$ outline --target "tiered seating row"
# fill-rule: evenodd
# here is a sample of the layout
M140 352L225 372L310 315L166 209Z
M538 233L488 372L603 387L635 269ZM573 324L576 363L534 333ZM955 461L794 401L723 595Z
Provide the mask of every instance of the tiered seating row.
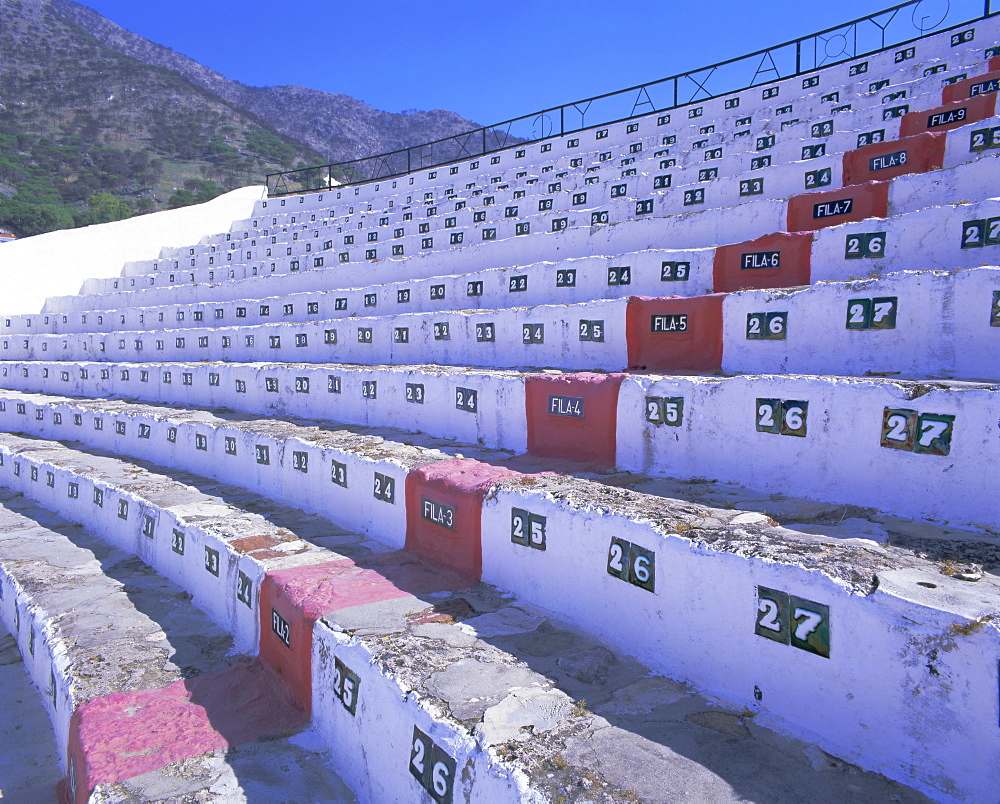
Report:
M981 432L992 432L1000 416L990 385L788 376L718 378L596 375L485 375L461 380L474 387L478 413L456 408L429 372L423 385L431 412L423 421L413 421L420 406L403 402L403 389L378 384L379 396L354 408L366 415L351 417L351 407L330 409L330 395L283 394L264 405L265 395L210 395L202 382L189 387L183 399L160 399L166 403L203 404L258 413L328 418L418 430L447 438L458 433L474 445L477 431L465 429L467 420L491 422L482 431L511 439L488 446L522 452L526 444L533 454L670 477L711 478L799 496L833 500L993 531L1000 508L992 497L977 491L993 477L1000 462L983 460L995 447L982 444ZM170 410L29 396L7 390L0 395L0 420L7 430L88 442L138 455L151 454L171 465L192 466L213 476L225 470L225 479L282 496L299 506L347 519L351 527L400 545L411 513L396 505L409 478L419 467L448 460L448 454L411 447L386 453L374 442L345 434L333 435L297 429L291 454L270 433L252 434L246 424L203 413L189 416ZM337 372L346 385L386 382L374 369ZM269 367L262 372L287 379L297 367ZM351 506L359 490L372 497L369 505ZM754 460L732 461L734 448ZM482 411L493 409L498 426ZM421 378L416 366L408 380ZM289 433L275 424L271 433ZM134 397L134 393L96 395Z
M421 254L466 253L469 245L488 243L493 247L505 242L505 249L525 247L524 240L537 242L539 234L563 236L555 239L543 238L551 247L557 240L573 244L577 230L587 230L605 224L662 218L710 209L724 208L751 202L782 199L803 191L831 185L825 170L823 179L810 182L807 175L804 188L788 187L765 192L765 182L754 174L731 185L729 195L709 195L703 187L637 200L627 198L623 184L622 196L605 203L593 204L592 193L573 193L574 206L561 208L539 204L539 211L523 210L523 204L496 203L496 197L490 197L488 206L470 232L462 230L456 217L444 219L447 243L442 244L442 235L435 239L428 223L421 224L427 232L415 234L390 226L385 231L403 239L389 248L394 258ZM911 135L907 140L875 143L854 154L850 163L850 178L856 181L874 177L880 180L913 169L925 171L941 165L940 140ZM369 232L363 248L339 247L335 240L324 240L323 247L331 253L311 255L303 246L300 255L312 268L362 261L379 261L378 229ZM83 286L85 294L111 292L122 287L129 289L156 286L159 275L153 273L148 275L89 281ZM228 275L215 268L194 269L166 274L166 283L211 282ZM993 109L984 109L978 114L968 113L941 127L946 130L956 128L971 120L985 121L993 115ZM970 130L968 142L996 139L987 125ZM256 265L246 265L244 271L233 270L231 278L241 279L261 272ZM995 102L995 94L959 102L968 106ZM302 259L294 259L280 267L281 272L302 270ZM904 151L915 155L914 163L899 164ZM787 228L793 231L802 228L802 222L788 218ZM985 146L970 147L970 151L990 153L989 143ZM949 112L933 112L930 116L956 113L955 104L948 104ZM253 251L246 251L246 261L255 259ZM352 244L357 234L342 235ZM815 224L806 220L806 229L818 228ZM693 243L689 245L709 245L726 240L717 240L712 243ZM924 205L935 202L933 196L924 200ZM771 231L785 230L785 223ZM294 250L290 245L287 250L290 257ZM383 260L391 254L380 253ZM949 169L957 170L961 163Z
M19 339L22 349L8 349L11 358L43 358L50 354L72 361L94 356L118 361L177 361L191 354L222 355L239 363L279 358L294 361L408 364L418 357L441 365L494 367L547 366L574 369L764 373L777 372L854 375L882 373L950 378L998 379L1000 369L993 357L993 345L1000 322L1000 271L995 268L972 268L955 272L905 272L849 282L823 283L793 290L778 289L671 298L630 297L626 299L481 311L418 313L303 324L284 324L152 333L119 332L109 342L105 336L31 336ZM776 242L780 250L744 253L741 258L790 263L780 252L793 250L787 239ZM884 250L887 231L857 248ZM847 242L865 243L863 234L847 234ZM943 331L939 325L948 319L955 323ZM781 277L781 268L769 272Z
M87 801L85 790L118 783L169 764L181 765L187 773L184 792L191 792L191 779L206 775L201 786L203 796L212 788L237 783L236 770L223 755L227 747L268 735L270 752L263 760L285 760L271 770L291 795L309 793L291 770L301 773L320 765L319 758L279 738L305 721L303 711L282 698L283 683L273 672L231 654L232 638L189 604L190 596L129 556L103 543L82 529L6 491L0 493L3 556L0 560L0 615L17 639L26 666L52 719L61 756L69 756L69 776L61 792L63 801ZM343 783L330 774L323 787L337 800L346 800ZM152 782L136 783L134 792L166 793L164 777ZM270 714L265 724L255 710L264 705Z
M346 197L354 203L368 203L389 190L417 185L417 189L450 187L441 183L456 175L487 182L508 171L517 170L522 158L530 171L538 159L554 158L553 167L574 168L569 160L592 143L612 150L612 157L635 155L628 148L638 141L653 141L664 130L692 139L709 135L724 137L732 127L734 136L745 130L765 127L773 122L775 128L797 124L799 119L789 119L793 111L804 119L850 111L853 107L906 105L899 91L919 94L924 86L940 88L956 81L982 70L983 59L991 59L990 69L1000 69L995 47L983 50L981 45L969 47L967 42L953 48L946 33L912 43L909 47L874 55L856 62L820 70L816 74L743 91L730 97L714 99L666 114L658 113L607 127L595 127L526 147L513 148L460 165L414 172L408 179L391 180L328 192L325 199ZM264 201L257 213L264 218L266 209L289 209L292 213L324 208L324 193ZM990 41L990 23L983 21L978 41ZM818 101L819 106L802 105Z
M469 514L481 517L483 578L580 624L589 632L725 700L748 707L765 721L819 733L834 711L838 738L825 744L842 756L862 756L893 774L915 766L935 768L919 782L939 787L941 775L974 796L996 781L981 741L955 742L949 727L929 741L924 720L928 705L947 708L967 695L981 696L996 685L995 629L985 621L981 587L972 593L927 562L886 556L873 560L869 575L859 574L856 556L822 539L823 555L790 562L787 557L815 549L818 541L774 528L760 515L727 518L723 512L664 501L563 477L505 477L484 464L438 464L427 468L415 495L425 513L406 533L422 552L445 551L472 528ZM0 438L1 482L81 523L90 521L131 552L146 553L163 574L178 574L218 621L240 632L245 622L259 623L261 657L281 672L331 736L349 734L360 743L355 717L400 711L399 687L414 671L398 671L398 655L384 633L408 634L411 625L451 619L446 604L461 596L465 612L478 613L477 595L450 595L469 583L394 552L365 560L305 558L296 535L247 537L247 529L204 514L206 500L187 502L178 483L148 473L131 480L129 464L9 434ZM421 785L441 779L440 795L457 785L508 801L520 796L510 770L448 718L419 714L410 703L379 740L413 745L409 760L429 758L436 774L416 764ZM897 659L915 650L914 631L935 635L952 624L971 635L945 655L917 647L917 665ZM494 684L486 700L506 699L512 687L549 688L542 678L517 674ZM431 661L432 645L403 665L422 669L412 678L428 678L421 657L445 675L449 662ZM378 766L396 769L387 785L406 778L398 750L354 773ZM558 712L557 724L582 713L556 693L545 701ZM474 679L482 662L495 663L485 644L465 664ZM209 602L200 574L224 590L225 605ZM708 580L731 593L705 597L689 591ZM969 713L978 730L996 722L996 710ZM385 670L370 663L372 654L393 666L397 679L386 691ZM844 702L838 685L857 678L855 701ZM474 699L463 674L454 708ZM448 690L446 678L432 673L423 690ZM923 662L930 660L950 684L934 684ZM502 742L503 730L490 733L491 719L483 712L487 742ZM331 679L333 689L314 696L314 679ZM285 568L266 564L284 542ZM692 629L720 634L719 640L691 640ZM754 627L732 612L754 610ZM870 689L873 667L887 687ZM913 683L922 685L922 696L908 694ZM149 497L152 480L163 503ZM448 495L456 529L448 527ZM787 685L804 689L790 697Z
M303 292L297 289L307 284L318 286L319 275L283 276L282 287L292 291L279 296L251 295L241 298L237 294L263 287L259 281L229 283L200 290L201 301L193 301L194 287L152 288L94 297L74 297L75 312L13 317L0 322L0 334L189 328L237 321L242 324L266 323L269 318L297 321L364 315L375 309L418 311L538 303L551 299L554 292L567 302L617 294L627 285L632 293L659 295L665 288L692 296L712 289L730 289L736 277L712 275L713 264L719 264L718 249L709 248L692 251L649 251L620 254L614 257L581 258L531 265L475 271L466 274L395 281L361 287ZM844 252L839 259L856 257L892 260L900 243L893 243L880 253ZM918 195L922 204L928 203L923 181L920 187L902 190L906 196ZM946 185L963 197L972 195L967 180L964 186ZM808 280L809 254L804 253L797 260ZM627 283L610 272L612 268L628 267ZM975 171L979 176L988 175L990 165L982 162ZM103 305L118 303L123 309L114 312ZM69 298L49 306L67 308ZM780 278L788 282L801 277L794 275ZM902 226L906 215L894 215ZM934 176L938 183L947 173ZM726 254L737 249L723 247ZM895 201L895 209L905 205Z

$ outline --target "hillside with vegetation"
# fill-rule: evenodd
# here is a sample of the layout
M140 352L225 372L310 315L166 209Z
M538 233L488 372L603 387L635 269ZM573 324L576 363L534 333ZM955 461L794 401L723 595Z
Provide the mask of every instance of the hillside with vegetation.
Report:
M232 188L264 182L265 173L351 158L433 139L467 129L475 125L449 112L389 116L350 98L293 87L249 88L230 81L191 60L120 28L86 7L64 0L0 0L0 226L20 236L126 218L132 215L204 201ZM287 98L300 97L304 91L311 97L301 114L312 114L312 123L297 122ZM281 120L280 130L267 116ZM316 135L325 129L326 142Z

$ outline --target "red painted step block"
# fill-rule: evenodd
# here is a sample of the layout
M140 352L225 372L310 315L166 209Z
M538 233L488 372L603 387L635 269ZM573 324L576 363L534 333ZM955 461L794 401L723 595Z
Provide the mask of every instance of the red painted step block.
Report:
M432 565L405 551L395 551L356 561L346 559L268 572L260 587L260 658L279 672L307 712L311 715L311 653L313 626L319 617L342 609L414 595L465 588L470 585L468 579Z
M562 375L530 375L525 380L528 450L531 454L595 465L603 468L613 466L616 458L617 404L622 375L582 372Z
M989 60L988 65L989 72L1000 71L1000 56L995 56Z
M950 103L988 94L995 94L1000 88L1000 66L993 68L991 59L991 71L985 74L969 78L943 87L942 92L942 102Z
M991 117L995 112L997 94L993 93L948 103L931 109L909 112L900 119L900 137L912 136L927 131L946 131Z
M629 299L626 314L626 334L630 369L670 373L686 372L709 373L721 369L723 348L722 329L722 305L725 294L716 293L697 297L671 297L657 298L634 296Z
M482 504L487 492L503 478L522 475L516 472L473 460L460 459L436 463L414 469L407 475L405 489L407 526L405 548L479 582L482 571L482 543L481 538Z
M750 241L718 247L715 253L713 268L713 285L716 292L731 292L746 289L762 289L805 285L810 283L813 234L807 233L777 233L765 235Z
M814 231L827 227L874 217L887 217L889 182L872 181L863 184L799 195L788 200L787 229L792 232Z
M174 683L162 689L105 695L83 704L71 715L69 737L70 777L59 784L59 800L65 804L84 804L97 785L115 783L162 768L167 764L270 737L280 737L296 732L307 724L308 716L279 675L259 660Z
M946 136L945 132L925 132L914 136L868 145L845 153L843 159L843 184L856 185L872 180L886 180L903 174L927 172L942 167L945 154Z

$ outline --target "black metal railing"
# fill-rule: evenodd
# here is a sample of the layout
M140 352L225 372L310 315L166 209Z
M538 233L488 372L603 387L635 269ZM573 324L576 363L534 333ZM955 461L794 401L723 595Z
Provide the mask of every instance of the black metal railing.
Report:
M349 161L271 174L267 176L268 194L274 196L388 179L419 170L481 156L527 142L531 142L689 105L764 84L792 77L908 43L931 34L957 28L1000 13L1000 0L910 0L884 10L810 35L723 62L596 97L570 103L413 147Z

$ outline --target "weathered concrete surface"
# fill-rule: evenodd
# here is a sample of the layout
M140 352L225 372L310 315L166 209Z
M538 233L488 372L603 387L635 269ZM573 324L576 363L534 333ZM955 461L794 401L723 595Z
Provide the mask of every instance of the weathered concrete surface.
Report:
M566 626L547 612L518 602L489 584L428 600L393 601L342 610L326 617L319 632L317 679L329 681L336 656L362 676L357 718L345 718L337 705L319 707L320 729L329 740L342 739L338 764L359 765L348 773L370 777L375 800L403 800L412 787L412 779L390 780L398 756L383 757L373 749L380 739L391 745L410 730L406 700L414 701L439 724L446 723L460 735L441 743L457 747L456 800L480 800L468 782L482 778L485 761L472 754L462 764L462 736L475 742L494 761L523 781L520 794L490 800L566 802L734 802L869 801L924 802L925 796L831 757L814 745L774 733L756 724L752 710L730 711ZM365 711L365 695L375 696L373 684L397 689L397 711ZM374 741L363 734L376 717L383 733ZM330 700L326 685L316 694Z
M116 784L98 786L89 804L201 804L206 801L216 804L294 804L309 802L336 804L355 804L357 798L330 766L315 739L311 745L301 737L248 744L171 764L159 770Z
M9 491L0 491L0 582L3 586L3 616L18 623L21 641L28 644L36 688L30 694L47 708L58 732L52 754L64 755L68 739L79 785L127 779L107 801L157 801L197 793L203 800L246 801L272 790L265 800L280 800L278 790L290 790L288 800L354 800L338 778L322 766L322 755L309 746L290 742L284 735L299 730L306 719L273 672L232 653L233 638L192 605L190 595L153 571L147 564ZM6 794L7 782L0 780L0 790L15 801L54 801L56 778L37 797L20 799ZM13 641L8 636L4 659L18 656ZM34 764L18 753L26 777ZM31 739L25 748L45 757ZM246 744L267 734L266 742ZM4 754L18 749L4 743ZM30 717L23 718L24 726L35 725Z
M31 804L53 800L56 785L62 775L59 765L59 754L53 735L52 727L38 692L33 686L23 667L16 643L0 621L0 711L3 715L0 719L0 799L16 803Z

